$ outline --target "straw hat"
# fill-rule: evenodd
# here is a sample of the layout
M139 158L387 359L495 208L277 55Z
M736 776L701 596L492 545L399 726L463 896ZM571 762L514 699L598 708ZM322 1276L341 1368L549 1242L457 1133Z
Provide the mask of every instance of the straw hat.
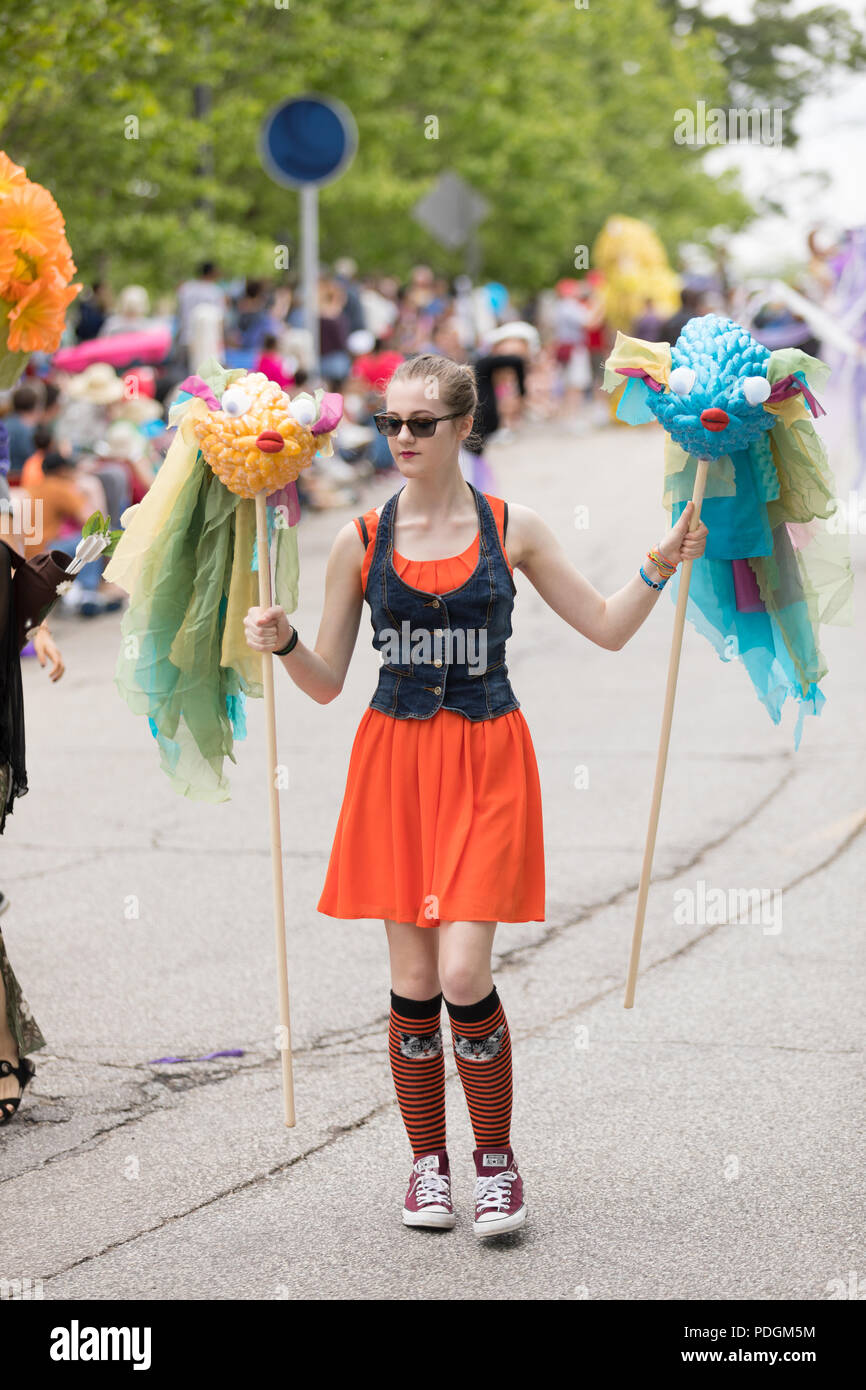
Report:
M67 385L67 393L71 398L101 405L110 404L122 398L124 393L123 385L114 368L108 363L96 362L87 367L84 371L70 379Z
M146 441L135 425L129 420L117 420L108 427L103 438L96 444L94 452L99 456L109 458L120 457L136 461L141 459L146 451Z
M154 420L163 418L164 413L162 405L156 400L144 395L126 396L121 400L112 414L113 419L129 421L137 425L148 423Z

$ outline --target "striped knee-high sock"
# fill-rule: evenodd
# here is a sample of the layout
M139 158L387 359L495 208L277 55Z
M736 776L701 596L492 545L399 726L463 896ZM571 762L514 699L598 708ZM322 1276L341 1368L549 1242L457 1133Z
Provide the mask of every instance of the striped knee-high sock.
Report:
M451 1027L455 1059L465 1094L477 1147L508 1148L512 1110L512 1064L510 1032L495 986L487 997L471 1005L454 1005L445 1000Z
M392 1074L401 1113L415 1158L432 1151L446 1149L445 1079L441 1029L441 993L427 1001L413 1000L396 995L392 989L389 1029L389 1051Z

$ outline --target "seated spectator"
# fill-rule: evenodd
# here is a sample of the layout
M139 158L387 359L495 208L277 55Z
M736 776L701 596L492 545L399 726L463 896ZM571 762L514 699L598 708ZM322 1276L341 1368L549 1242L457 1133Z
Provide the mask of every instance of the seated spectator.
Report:
M353 365L353 373L366 381L372 391L382 393L396 367L405 360L404 353L388 348L382 340L376 339L373 352L356 356Z
M4 420L8 438L9 460L9 482L14 485L19 482L21 471L27 459L34 451L34 429L39 422L43 399L42 389L28 384L21 384L14 390L12 397L12 411Z
M41 413L41 423L53 424L59 416L62 404L61 399L61 388L55 380L43 380L44 398Z
M258 280L247 279L244 294L239 297L236 304L234 325L238 348L248 351L258 351L263 349L263 338L271 333L274 325L268 306L268 297L265 285Z
M631 330L632 335L645 341L655 342L660 340L661 331L665 320L662 315L656 308L652 299L647 297L644 302L644 307L643 311L633 324Z
M146 289L138 285L127 285L120 292L117 299L116 310L105 318L100 328L98 336L102 338L118 333L143 332L157 325L159 321L151 316L150 298Z
M148 441L137 426L127 420L117 420L109 426L104 439L96 447L95 451L99 461L96 474L104 488L113 526L119 527L121 517L127 506L141 502L146 495L155 477L155 471L150 458ZM119 490L106 485L110 476L113 484L115 474L121 474Z
M77 486L75 465L71 459L56 451L47 451L42 461L42 478L27 493L41 511L39 537L32 541L25 539L25 558L54 549L73 555L82 538L83 525L94 510L84 492ZM76 599L74 604L85 617L121 606L121 599L110 600L98 592L101 580L103 561L101 557L83 566L75 578Z
M344 257L334 262L334 279L346 293L345 313L347 318L349 333L363 330L367 327L357 279L358 265L352 257Z
M193 371L194 343L194 316L197 308L203 304L211 306L218 317L221 333L226 310L226 296L219 282L219 270L213 261L206 261L201 263L196 276L183 282L177 290L177 312L176 343L179 359L189 371Z
M703 316L707 311L703 294L700 289L687 286L681 290L681 308L661 325L658 335L658 341L665 341L672 345L675 344L685 324L693 317Z
M461 339L458 322L455 316L449 311L442 315L434 325L432 332L431 350L436 354L443 355L458 363L465 363L469 359Z
M59 452L48 450L41 461L41 476L26 490L33 502L41 504L41 524L38 539L25 540L25 557L29 559L35 554L55 548L64 531L80 533L84 523L93 511L88 498L76 484L74 461Z
M80 342L91 340L98 335L106 318L108 301L106 287L102 281L92 283L89 291L85 292L78 303L78 318L75 330L76 340Z
M84 371L69 378L66 384L60 419L60 428L74 451L92 450L104 434L109 422L109 407L124 400L124 383L109 363L97 362L89 365Z
M327 390L339 391L352 366L352 361L347 345L349 330L348 318L345 312L346 292L340 284L327 274L320 274L318 281L320 349L320 371L327 384Z
M53 448L53 436L54 432L52 424L41 421L33 431L34 452L28 457L23 466L20 478L20 485L28 492L43 479L42 464L46 452Z
M270 380L275 382L284 390L294 386L295 377L286 370L287 364L278 351L278 340L275 334L269 333L263 337L261 347L255 362L254 371L263 373Z

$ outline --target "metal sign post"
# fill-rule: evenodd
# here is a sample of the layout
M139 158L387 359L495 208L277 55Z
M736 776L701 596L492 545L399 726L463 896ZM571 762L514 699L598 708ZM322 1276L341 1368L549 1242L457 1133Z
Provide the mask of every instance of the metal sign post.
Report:
M320 353L318 303L319 238L318 227L318 188L337 179L350 164L357 148L357 127L351 111L339 100L313 93L280 101L263 120L260 136L260 158L266 172L277 185L299 189L301 204L300 245L305 327L310 335L314 376L318 378Z

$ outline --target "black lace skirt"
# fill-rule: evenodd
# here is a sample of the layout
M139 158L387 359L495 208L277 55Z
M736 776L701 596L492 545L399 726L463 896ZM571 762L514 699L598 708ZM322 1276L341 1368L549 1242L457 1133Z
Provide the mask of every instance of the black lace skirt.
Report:
M0 834L4 830L6 815L11 812L16 798L25 794L28 790L25 763L25 736L20 654L18 647L10 555L6 544L0 544Z
M20 986L9 961L2 933L0 930L0 974L6 995L6 1017L8 1026L16 1042L21 1057L46 1046L46 1042L21 991Z

